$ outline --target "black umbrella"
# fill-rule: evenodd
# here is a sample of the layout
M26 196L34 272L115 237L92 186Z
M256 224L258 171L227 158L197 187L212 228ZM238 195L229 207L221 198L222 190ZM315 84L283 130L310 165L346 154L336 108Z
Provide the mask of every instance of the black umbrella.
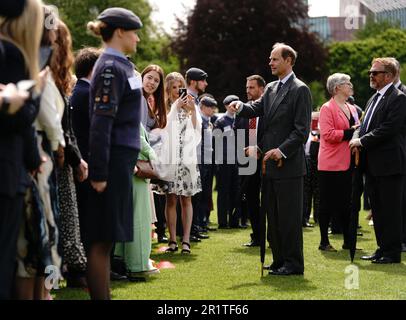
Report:
M362 192L362 180L363 178L362 173L359 167L359 150L354 148L355 160L355 168L353 172L352 183L352 201L351 211L348 229L348 242L350 253L351 262L353 262L356 250L357 239L358 227L359 215L359 211L355 204L359 202Z
M260 215L259 219L260 223L260 250L261 272L261 277L263 277L265 268L264 267L265 258L266 244L266 208L269 207L268 203L269 199L263 195L268 194L264 188L269 188L269 185L264 183L264 179L266 172L266 161L262 160L262 177L263 177L262 181L261 196ZM282 160L279 160L277 166L280 168L283 164Z

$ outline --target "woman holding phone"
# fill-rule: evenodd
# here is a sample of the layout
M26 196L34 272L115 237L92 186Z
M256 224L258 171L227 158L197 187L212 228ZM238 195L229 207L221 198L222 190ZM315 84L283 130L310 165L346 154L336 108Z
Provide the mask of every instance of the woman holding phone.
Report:
M201 191L201 185L200 174L197 162L197 147L201 139L201 126L202 120L200 114L195 105L193 97L189 95L184 95L180 96L180 88L185 88L186 84L185 80L181 74L174 72L167 75L165 80L167 96L167 100L171 107L168 117L168 123L165 129L166 133L169 138L169 153L168 157L171 161L168 166L172 172L168 175L173 178L168 183L168 188L166 191L166 218L168 225L170 237L167 252L174 252L178 250L178 246L176 236L176 225L177 215L176 208L178 196L180 199L181 208L182 214L183 235L182 242L182 253L190 253L190 236L193 214L193 210L191 198L193 195Z

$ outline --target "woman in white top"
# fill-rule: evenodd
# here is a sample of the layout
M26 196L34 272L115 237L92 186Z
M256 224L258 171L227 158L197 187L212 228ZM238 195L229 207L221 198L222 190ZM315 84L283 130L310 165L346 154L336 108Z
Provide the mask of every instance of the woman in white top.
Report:
M176 239L176 221L177 217L176 210L177 199L180 197L182 212L183 235L182 242L182 253L190 253L190 234L193 215L193 211L191 197L195 194L201 191L201 185L200 174L197 163L197 147L201 139L201 116L194 103L194 99L190 95L179 97L179 87L187 87L184 78L178 73L169 73L165 80L168 97L168 102L173 103L167 118L168 122L165 131L167 142L163 144L168 147L166 154L168 157L169 170L168 175L168 187L166 201L166 217L170 235L168 252L173 252L178 250Z

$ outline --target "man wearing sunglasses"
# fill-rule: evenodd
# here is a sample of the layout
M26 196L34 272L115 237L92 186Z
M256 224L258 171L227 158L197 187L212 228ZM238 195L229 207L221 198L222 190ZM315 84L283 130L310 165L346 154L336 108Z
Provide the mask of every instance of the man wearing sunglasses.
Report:
M391 58L378 58L373 60L371 68L369 72L370 86L377 91L368 102L364 118L360 127L354 134L353 139L350 143L351 149L360 148L361 152L361 167L365 170L367 187L370 192L370 198L373 215L375 232L378 248L373 255L360 257L377 264L401 263L401 247L402 219L401 215L402 205L402 191L404 175L406 171L406 156L404 127L406 123L406 95L397 89L393 83L397 73L395 64Z

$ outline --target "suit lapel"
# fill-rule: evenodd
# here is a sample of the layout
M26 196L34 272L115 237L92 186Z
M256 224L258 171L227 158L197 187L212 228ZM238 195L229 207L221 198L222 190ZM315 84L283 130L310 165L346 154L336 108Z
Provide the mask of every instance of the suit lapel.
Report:
M375 109L370 121L369 128L370 128L372 123L373 123L376 118L376 114L378 113L379 109L383 107L386 103L387 100L389 96L392 92L395 87L393 86L391 86L385 93L379 102Z
M268 118L270 120L276 112L281 103L287 94L289 90L291 83L292 83L295 76L293 74L285 83L277 94L276 95L277 85L275 85L272 91L275 95L271 103L271 106L269 111Z

